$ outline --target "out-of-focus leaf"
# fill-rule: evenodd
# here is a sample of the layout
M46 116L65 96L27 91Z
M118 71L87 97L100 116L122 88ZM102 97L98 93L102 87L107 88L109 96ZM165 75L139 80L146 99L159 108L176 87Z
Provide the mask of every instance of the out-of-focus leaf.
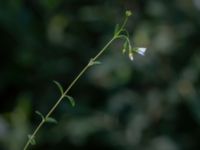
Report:
M73 99L74 98L68 95L64 96L69 100L72 106L75 107L75 100Z
M36 111L34 112L38 115L42 118L43 121L44 119L44 117L42 113L38 111Z
M55 123L56 125L57 121L57 120L51 117L49 117L45 119L45 122L51 123Z
M64 92L63 88L60 83L54 80L53 82L56 84L59 89L61 93L62 96Z
M31 136L33 135L28 135L28 137L30 141L31 145L35 145L36 143L36 141L34 137Z

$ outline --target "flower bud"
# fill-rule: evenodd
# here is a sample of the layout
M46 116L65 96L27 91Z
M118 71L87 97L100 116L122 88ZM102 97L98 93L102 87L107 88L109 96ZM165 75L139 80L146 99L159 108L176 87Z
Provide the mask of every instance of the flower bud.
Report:
M128 9L125 13L127 17L130 17L132 14L133 13L129 10Z
M134 60L133 53L130 52L129 55L130 60L133 61Z

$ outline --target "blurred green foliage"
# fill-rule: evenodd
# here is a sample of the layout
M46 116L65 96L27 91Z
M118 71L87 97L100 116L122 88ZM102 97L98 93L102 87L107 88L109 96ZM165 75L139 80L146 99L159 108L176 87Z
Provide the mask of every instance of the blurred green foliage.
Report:
M69 103L63 102L52 116L58 120L58 125L46 125L39 133L36 139L37 145L31 148L35 150L53 150L57 149L62 150L66 149L127 150L131 149L142 150L196 150L200 149L199 141L200 137L200 47L200 2L196 0L92 0L0 0L0 7L0 135L0 150L20 150L27 139L27 135L31 133L41 119L34 113L36 109L45 114L54 103L60 93L51 81L56 80L66 87L82 68L98 51L112 35L115 24L122 21L125 9L133 10L133 15L127 27L131 34L132 40L135 46L146 46L148 50L145 57L137 56L133 62L121 54L122 42L115 42L101 59L102 65L91 68L75 86L70 93L76 100L76 107L72 108Z

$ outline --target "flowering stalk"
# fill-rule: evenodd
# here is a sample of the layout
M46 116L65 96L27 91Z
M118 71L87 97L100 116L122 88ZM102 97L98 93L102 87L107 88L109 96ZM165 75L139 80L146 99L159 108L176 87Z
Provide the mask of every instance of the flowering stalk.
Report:
M81 76L85 73L88 68L92 66L100 63L100 62L96 60L102 55L105 50L109 47L114 40L121 38L125 39L125 43L124 45L123 52L125 53L128 48L129 52L129 56L132 61L133 59L133 51L138 52L138 53L143 55L144 54L146 49L142 48L134 49L133 50L129 39L128 33L125 29L125 26L129 17L132 15L131 11L126 11L125 15L126 13L125 19L121 27L117 26L115 30L115 32L113 36L103 48L97 54L94 58L90 59L90 60L88 63L77 76L71 83L67 89L65 90L64 91L62 87L59 82L54 81L54 82L58 87L61 93L61 95L60 97L47 114L44 117L40 112L36 111L36 113L41 117L41 121L34 131L31 135L28 135L28 139L23 149L23 150L27 150L30 145L32 145L36 144L35 139L35 137L38 132L44 124L49 122L52 123L56 123L56 121L55 119L50 117L55 110L61 102L62 100L66 98L71 102L72 106L76 105L72 97L66 94L68 94L68 93Z

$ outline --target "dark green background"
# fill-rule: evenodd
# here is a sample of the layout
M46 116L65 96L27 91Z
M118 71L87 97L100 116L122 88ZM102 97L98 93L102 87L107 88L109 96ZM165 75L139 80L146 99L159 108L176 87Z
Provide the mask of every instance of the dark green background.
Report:
M0 0L0 150L20 150L26 141L28 136L39 123L40 119L33 111L37 110L46 114L59 96L59 91L52 81L57 80L66 88L74 78L88 62L106 43L112 36L115 25L123 21L125 9L133 10L133 14L128 23L127 28L131 36L131 42L138 47L147 47L147 51L144 57L137 55L132 63L126 55L121 54L122 41L115 41L101 58L102 64L89 69L69 93L76 101L76 107L72 108L67 100L62 102L52 116L58 120L58 125L48 124L42 128L36 138L37 145L29 149L36 150L145 150L200 150L200 144L200 51L200 2L196 0Z

